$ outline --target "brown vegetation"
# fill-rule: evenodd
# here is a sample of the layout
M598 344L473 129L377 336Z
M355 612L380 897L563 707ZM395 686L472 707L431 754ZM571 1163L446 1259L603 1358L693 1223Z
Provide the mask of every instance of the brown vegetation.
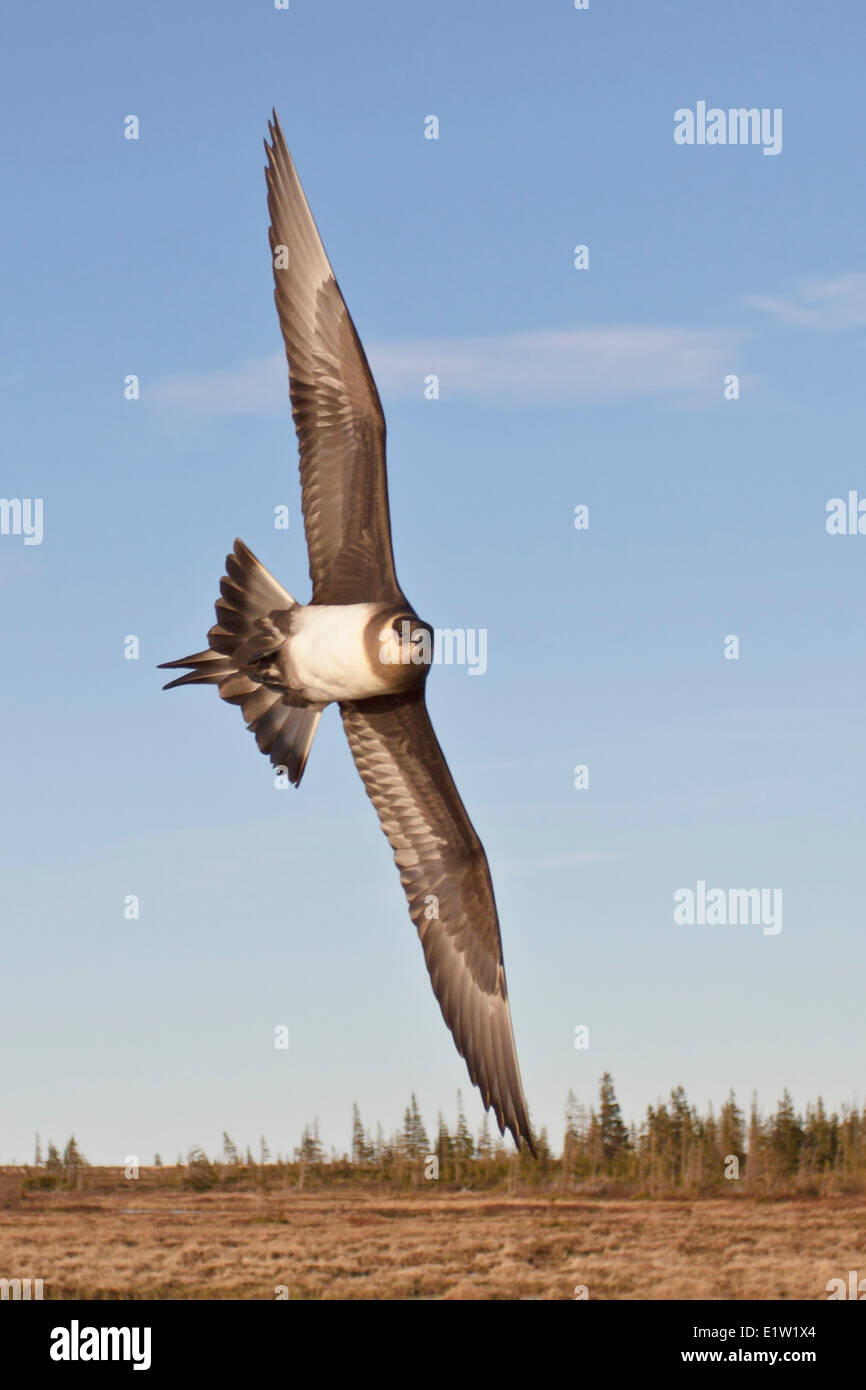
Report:
M573 1298L579 1285L594 1299L826 1299L828 1280L866 1276L866 1110L828 1114L820 1100L797 1115L787 1093L767 1118L753 1105L747 1121L732 1095L717 1113L698 1114L679 1087L639 1125L624 1125L610 1076L603 1076L597 1105L587 1108L569 1096L561 1155L553 1154L543 1129L538 1136L538 1162L491 1136L486 1122L477 1139L470 1132L458 1097L457 1124L450 1130L441 1116L431 1141L413 1096L397 1135L371 1137L354 1108L350 1154L325 1153L316 1125L306 1128L292 1156L273 1159L262 1139L257 1162L224 1135L219 1157L192 1148L185 1164L111 1170L89 1166L72 1137L62 1153L50 1142L44 1159L38 1138L33 1166L0 1169L0 1279L42 1279L47 1298L317 1299L322 1298Z
M569 1194L495 1196L433 1189L432 1182L399 1196L373 1185L298 1189L297 1182L264 1192L222 1188L206 1193L125 1180L119 1170L90 1170L82 1190L31 1190L0 1212L0 1271L8 1277L43 1278L45 1298L304 1299L573 1299L580 1284L592 1299L823 1299L829 1278L846 1278L850 1268L866 1273L866 1203L861 1199L647 1201L575 1198Z

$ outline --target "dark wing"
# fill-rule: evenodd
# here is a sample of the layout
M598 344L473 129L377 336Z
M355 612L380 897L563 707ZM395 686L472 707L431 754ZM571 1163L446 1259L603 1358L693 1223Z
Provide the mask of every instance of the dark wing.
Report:
M486 855L466 813L429 720L422 690L352 703L340 704L343 721L355 762L390 843L442 1013L487 1108L492 1105L501 1133L507 1124L520 1148L521 1137L535 1153L519 1071L508 1001L500 932Z
M299 443L302 498L314 603L343 604L365 601L405 601L396 578L392 551L385 460L385 423L378 392L353 323L340 292L274 112L266 171L276 305L288 360L292 411Z

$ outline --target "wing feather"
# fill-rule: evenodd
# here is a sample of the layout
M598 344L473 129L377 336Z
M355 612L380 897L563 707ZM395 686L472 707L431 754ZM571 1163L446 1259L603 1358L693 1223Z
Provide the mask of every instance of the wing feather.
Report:
M361 601L403 601L393 561L385 459L385 423L379 396L361 344L329 262L275 113L265 153L276 305L288 360L292 411L299 443L302 498L314 603L343 604Z
M341 705L343 722L355 762L390 843L442 1013L486 1106L493 1108L501 1133L507 1125L519 1146L522 1139L535 1151L519 1070L508 1001L499 924L486 855L463 806L431 725L422 690Z

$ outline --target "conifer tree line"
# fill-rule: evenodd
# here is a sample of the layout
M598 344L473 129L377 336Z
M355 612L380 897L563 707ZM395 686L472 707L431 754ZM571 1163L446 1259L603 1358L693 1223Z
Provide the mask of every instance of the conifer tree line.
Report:
M63 1181L75 1187L79 1184L80 1175L87 1167L87 1160L79 1149L74 1135L70 1137L61 1155L53 1141L49 1140L46 1153L43 1157L40 1135L36 1133L35 1142L34 1167L42 1169L47 1177L57 1182Z
M828 1113L820 1097L798 1114L787 1088L771 1114L761 1115L754 1097L746 1116L732 1092L716 1114L711 1105L703 1115L690 1104L682 1087L674 1088L668 1101L649 1106L641 1125L623 1123L610 1074L601 1078L598 1105L588 1109L569 1093L560 1171L569 1182L584 1183L610 1178L649 1196L680 1192L697 1195L741 1187L756 1194L789 1191L866 1190L866 1108L842 1107L841 1114Z
M602 1075L596 1102L588 1106L568 1092L561 1152L555 1156L544 1128L537 1134L538 1162L524 1150L521 1155L491 1127L486 1114L478 1135L471 1134L459 1091L452 1126L439 1111L435 1127L428 1131L413 1092L399 1129L386 1138L380 1123L373 1132L365 1127L357 1104L353 1105L349 1152L326 1151L316 1120L306 1126L293 1153L273 1156L263 1136L255 1157L248 1146L243 1153L225 1131L219 1152L211 1158L197 1145L169 1168L157 1154L149 1169L152 1180L168 1185L180 1181L197 1191L283 1177L301 1185L339 1180L417 1184L429 1179L475 1187L521 1184L591 1193L615 1191L624 1195L715 1195L743 1191L756 1195L789 1192L866 1192L866 1108L844 1107L830 1114L820 1098L798 1113L787 1089L773 1111L762 1115L754 1098L746 1114L732 1092L716 1113L711 1105L703 1114L690 1104L682 1087L674 1088L668 1100L649 1106L641 1123L624 1123L610 1073ZM37 1185L80 1184L87 1164L72 1136L62 1155L50 1141L45 1157L37 1135L34 1166L44 1175L33 1180Z

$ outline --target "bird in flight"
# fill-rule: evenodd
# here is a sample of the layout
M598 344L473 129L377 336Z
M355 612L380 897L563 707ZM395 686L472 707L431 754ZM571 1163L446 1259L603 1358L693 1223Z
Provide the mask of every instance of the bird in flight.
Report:
M275 300L288 362L290 399L299 445L303 511L313 592L309 604L300 603L282 587L239 539L228 557L206 650L163 666L187 669L167 686L215 683L223 700L239 706L258 746L296 787L301 781L324 706L337 702L354 760L392 849L440 1009L487 1109L492 1107L501 1133L507 1128L535 1154L512 1028L497 911L485 851L465 811L428 716L424 691L433 652L431 627L417 616L398 584L392 550L386 471L384 414L367 359L338 285L274 112L265 149Z

